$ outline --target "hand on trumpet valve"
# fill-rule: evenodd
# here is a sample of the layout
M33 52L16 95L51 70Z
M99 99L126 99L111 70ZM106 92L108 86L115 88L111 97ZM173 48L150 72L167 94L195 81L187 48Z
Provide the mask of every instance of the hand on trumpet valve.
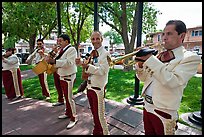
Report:
M44 53L41 49L37 51L42 57L44 55Z
M158 53L158 50L147 48L143 48L139 50L136 54L135 61L139 61L143 62L147 60L150 56L155 55Z

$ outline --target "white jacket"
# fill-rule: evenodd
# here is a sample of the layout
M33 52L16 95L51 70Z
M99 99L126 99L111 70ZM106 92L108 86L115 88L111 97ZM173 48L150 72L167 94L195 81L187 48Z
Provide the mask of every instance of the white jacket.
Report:
M182 97L184 89L186 86L188 82L197 72L197 67L201 60L199 56L198 55L186 50L183 46L181 46L171 51L173 51L175 58L168 63L162 63L156 56L152 56L144 62L143 67L142 69L137 69L136 72L137 76L139 80L144 82L144 86L142 90L142 96L150 83L152 84L152 98L153 102L156 107L161 108L173 110L178 110Z
M89 65L88 69L84 72L91 74L88 79L91 81L91 84L88 84L89 88L90 86L97 87L101 88L102 91L104 87L105 87L108 82L109 65L108 63L107 56L111 57L110 56L110 53L102 46L98 49L97 50L99 54L98 61L98 63L94 63L94 65L90 64Z
M2 70L10 70L16 68L16 69L19 68L20 63L18 57L14 54L13 54L7 58L4 58L4 60L2 60Z
M76 73L77 71L77 67L75 61L75 60L77 56L77 52L75 48L76 47L69 47L63 54L60 58L56 60L56 62L55 66L57 69L57 73L61 76L68 76Z

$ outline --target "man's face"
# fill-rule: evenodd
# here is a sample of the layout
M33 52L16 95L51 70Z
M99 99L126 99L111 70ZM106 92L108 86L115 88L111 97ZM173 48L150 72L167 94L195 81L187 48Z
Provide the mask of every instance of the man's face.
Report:
M168 50L174 49L180 46L182 42L183 38L183 35L185 38L185 34L183 33L182 32L179 36L178 33L175 29L175 25L167 25L164 29L162 36L162 40L164 43L164 48L166 49L170 49Z
M6 51L5 54L7 57L11 55L12 55L12 51L10 50L11 51Z
M64 39L60 37L59 39L58 37L58 44L59 44L61 48L63 48L67 46L69 44L67 40L64 40Z
M37 46L40 50L43 46L43 43L40 41L37 42Z
M93 45L95 49L97 49L102 46L102 42L103 40L101 36L98 32L93 32L91 36L91 40L92 44Z

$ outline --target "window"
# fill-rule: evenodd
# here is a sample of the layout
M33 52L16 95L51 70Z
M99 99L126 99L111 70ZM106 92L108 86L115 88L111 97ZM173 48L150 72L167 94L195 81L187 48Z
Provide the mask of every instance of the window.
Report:
M84 49L79 49L80 53L84 53Z
M198 31L195 31L195 36L198 36Z
M18 52L21 53L22 51L22 49L18 49Z
M194 33L196 32L192 31L192 36L196 35Z
M92 49L92 47L88 47L88 51L89 53Z
M199 31L199 36L202 36L202 30Z
M108 52L108 46L105 46L105 48Z
M195 31L192 31L192 36L202 36L202 30L197 31L199 30Z
M161 35L160 34L156 37L158 37L158 41L161 41Z

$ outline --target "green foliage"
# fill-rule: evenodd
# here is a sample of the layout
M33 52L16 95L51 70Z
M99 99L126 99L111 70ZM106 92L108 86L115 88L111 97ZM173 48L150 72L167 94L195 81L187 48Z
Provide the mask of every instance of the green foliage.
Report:
M196 76L192 77L184 90L184 93L182 98L182 102L180 106L179 113L191 112L198 111L199 111L201 107L202 91L202 77L194 77Z
M15 42L17 41L15 37L9 37L4 41L3 45L4 49L10 48L14 48L15 46Z
M20 69L21 71L28 70L32 69L34 66L35 65L20 65Z
M35 35L34 36L38 34L38 32L41 32L43 36L46 36L49 31L53 28L56 26L56 6L54 2L3 2L2 5L3 10L2 19L2 32L6 37L4 38L14 37L18 39L22 39L26 41L29 41L32 36ZM54 27L53 26L54 23Z
M79 43L81 42L85 42L90 36L91 33L93 29L93 17L90 10L86 8L83 2L64 2L62 5L64 10L62 10L62 23L66 30L66 32L71 38L71 44L76 46L77 49Z
M125 12L124 9L122 7L122 3L120 2L99 2L99 14L101 15L100 18L102 19L102 23L104 22L109 25L110 24L114 25L109 27L111 27L114 29L116 28L122 32L122 30L121 30L123 25L127 25L128 33L130 33L131 34L133 30L133 22L136 18L134 16L137 11L137 6L138 2L125 2L126 6L125 7ZM155 9L151 2L144 2L143 5L143 22L142 26L143 34L146 34L150 32L154 32L156 31L157 19L157 15L160 14L161 14L159 10ZM122 18L122 14L126 14L126 18Z
M122 43L122 38L115 30L111 29L111 31L108 31L102 35L105 37L108 37L110 40L112 45L113 44L118 44Z
M120 102L122 102L123 99L128 97L134 94L134 90L135 76L135 71L133 70L128 72L124 72L121 70L115 69L111 69L109 75L108 83L107 87L106 98L109 99L114 100ZM139 91L140 93L143 86L143 83L142 83L139 88Z

